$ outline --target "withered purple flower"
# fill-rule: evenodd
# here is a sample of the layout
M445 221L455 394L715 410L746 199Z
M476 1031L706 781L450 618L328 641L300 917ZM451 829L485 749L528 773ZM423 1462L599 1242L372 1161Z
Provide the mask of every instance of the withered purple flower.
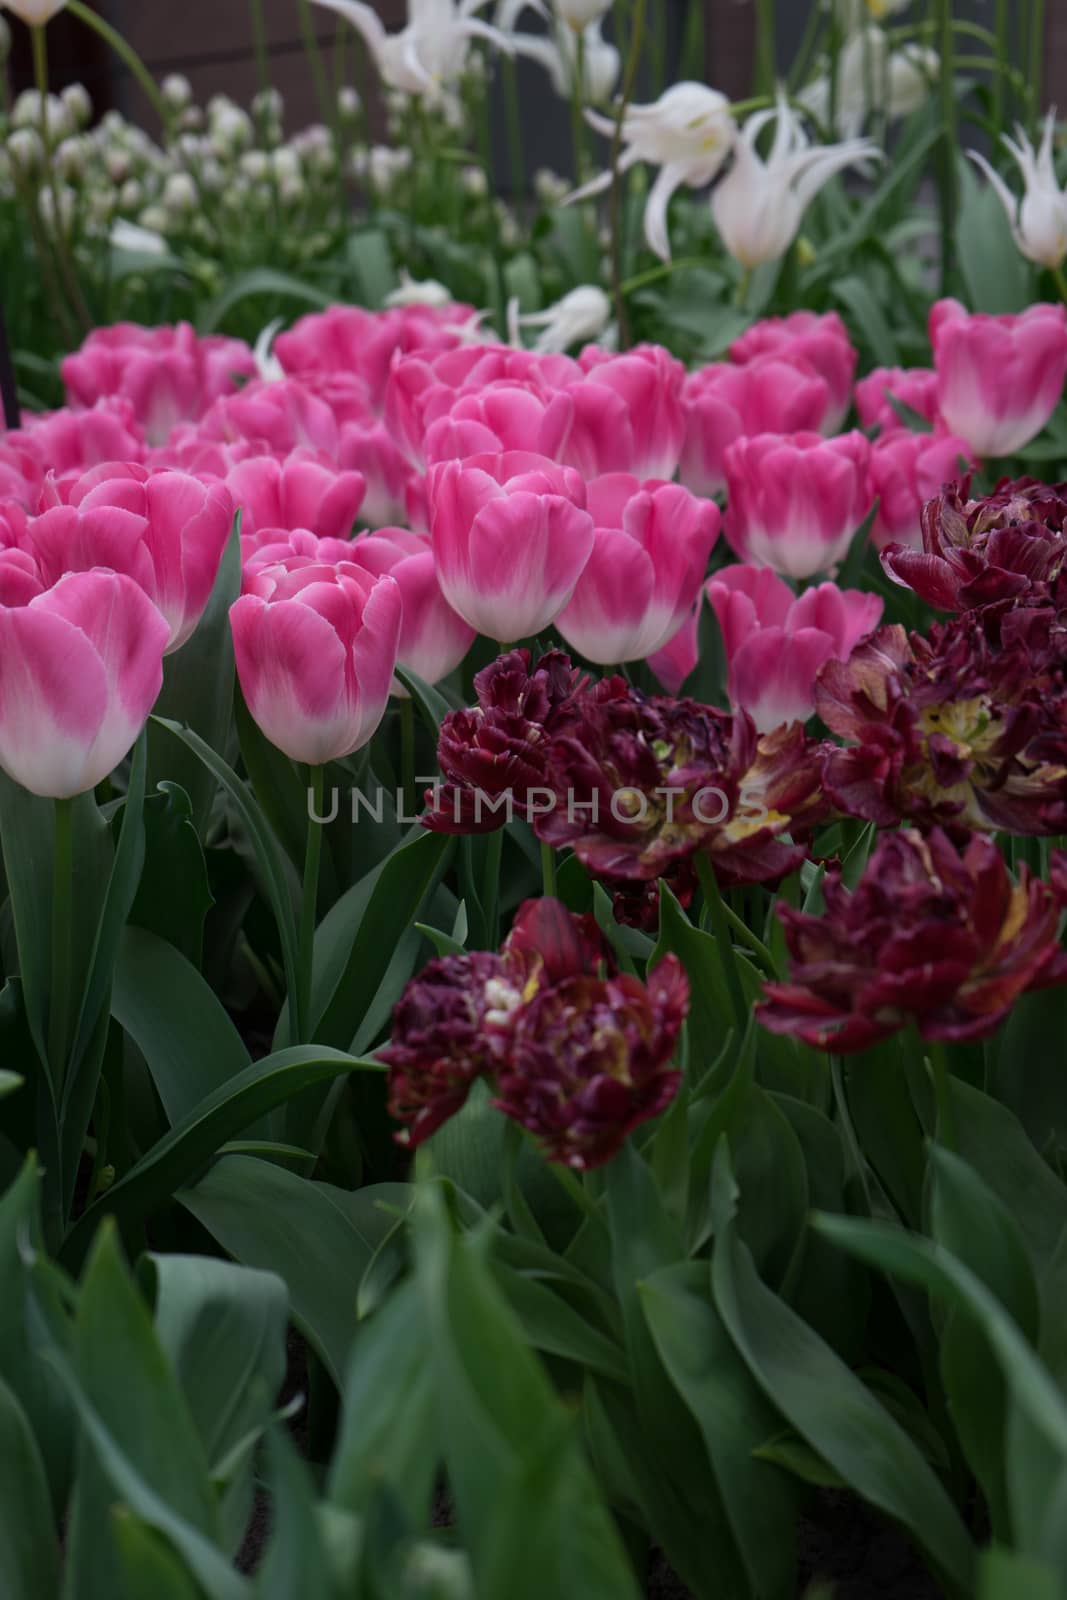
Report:
M953 831L1004 829L1017 834L1056 834L1067 830L1067 699L1065 630L1052 609L987 607L932 628L928 639L895 626L884 627L858 648L847 663L830 662L820 672L816 686L816 709L830 731L850 743L848 748L827 747L822 776L827 795L841 810L885 827L909 819L926 825L938 823Z
M888 575L938 609L960 612L1003 600L1043 598L1053 592L1067 556L1067 484L1046 485L1029 478L1000 481L992 495L975 500L969 498L969 477L926 504L922 513L922 551L892 543L881 554Z
M647 985L628 975L606 978L578 977L541 989L517 1015L506 1056L498 1070L496 1105L538 1138L547 1157L581 1170L594 1167L612 1158L636 1126L661 1112L676 1094L681 1075L670 1063L688 1008L690 986L678 959L669 954L649 975Z
M850 895L838 874L829 874L824 885L825 913L818 917L778 905L791 958L790 982L768 984L756 1017L770 1031L792 1034L818 1048L842 1054L863 1050L913 1021L926 1040L979 1040L993 1034L1024 990L1067 982L1067 955L1057 942L1062 893L1022 870L1014 883L994 841L975 834L960 849L938 828L926 836L908 829L884 837L870 858L859 884ZM1054 872L1062 888L1063 857Z

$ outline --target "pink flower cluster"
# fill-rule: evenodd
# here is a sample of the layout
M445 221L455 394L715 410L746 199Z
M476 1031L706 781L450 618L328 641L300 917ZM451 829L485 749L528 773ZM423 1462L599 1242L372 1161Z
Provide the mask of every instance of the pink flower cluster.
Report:
M797 599L785 581L833 573L877 501L876 541L919 547L920 508L976 458L1014 453L1033 438L1053 411L1067 371L1067 316L1061 307L1035 306L1018 318L975 317L944 301L931 313L932 371L877 371L855 384L856 354L838 317L804 312L758 323L730 348L730 359L690 374L659 345L618 354L591 346L575 358L486 343L470 306L406 307L378 313L341 305L304 317L274 345L281 379L263 377L247 344L178 327L97 329L62 365L69 405L0 439L0 626L9 638L0 673L0 765L38 793L73 793L97 783L129 749L158 692L162 657L187 642L207 603L235 512L240 513L244 591L231 612L237 664L246 701L270 739L294 759L315 763L350 754L374 734L401 665L431 683L455 669L478 633L509 644L555 627L575 653L599 666L646 660L672 693L694 667L709 556L721 530L743 565L721 568L707 588L729 656L731 696L764 729L811 713L813 677L825 660L843 659L879 619L879 601L823 583ZM854 402L864 431L840 431ZM726 493L725 517L710 495Z

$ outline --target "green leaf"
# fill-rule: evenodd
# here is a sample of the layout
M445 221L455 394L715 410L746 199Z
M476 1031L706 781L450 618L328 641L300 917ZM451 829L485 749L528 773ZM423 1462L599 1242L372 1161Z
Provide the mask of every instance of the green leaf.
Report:
M358 280L362 303L373 308L382 307L387 295L396 287L397 277L387 236L382 229L375 228L363 228L349 234L346 245L346 251L349 262Z
M879 366L893 367L899 364L899 351L881 304L867 281L858 275L850 275L834 282L832 288L833 297L849 311L857 326L862 329L864 340Z
M284 1431L276 1426L271 1432L268 1443L268 1462L272 1499L272 1525L270 1539L256 1578L256 1592L264 1600L286 1600L299 1595L329 1600L334 1591L323 1535L318 1522L315 1488L307 1466L301 1461Z
M562 1297L536 1278L497 1262L494 1266L494 1278L503 1290L512 1309L521 1321L527 1340L535 1349L570 1361L612 1381L626 1385L629 1375L628 1366L618 1345L592 1325Z
M378 875L337 985L315 1025L315 1039L346 1049L353 1044L386 976L394 951L444 870L446 853L451 843L447 836L423 832L410 839L390 856Z
M120 943L112 997L112 1014L141 1050L170 1123L178 1122L214 1091L220 1090L252 1065L248 1050L210 985L178 950L142 927L128 927Z
M25 1079L17 1073L0 1068L0 1100L18 1091L25 1084Z
M202 1591L167 1539L132 1513L126 1506L119 1504L111 1508L110 1522L117 1553L118 1566L124 1580L123 1593L128 1596L151 1595L154 1600L199 1600Z
M441 1438L460 1528L469 1547L478 1600L543 1600L544 1596L570 1592L589 1600L636 1600L639 1592L611 1518L599 1494L571 1420L522 1337L522 1330L502 1299L471 1238L458 1239L446 1211L440 1184L424 1184L417 1197L415 1213L416 1279L429 1330Z
M225 290L203 308L198 319L198 329L203 334L213 333L223 324L230 311L244 300L251 297L267 297L272 300L283 299L295 300L319 309L326 309L331 303L331 297L299 278L273 268L257 267L240 273L229 281Z
M144 816L146 839L144 865L137 893L129 915L130 924L153 933L179 950L195 967L200 965L204 922L213 902L203 850L195 826L190 798L179 785L164 781L145 802Z
M1063 1600L1064 1590L1060 1576L1055 1569L1027 1558L1011 1550L994 1546L981 1552L979 1557L975 1595L977 1600L1025 1600Z
M757 1278L748 1250L738 1241L735 1221L736 1197L724 1142L717 1159L713 1178L715 1229L712 1281L715 1303L734 1342L763 1391L796 1431L866 1500L904 1524L937 1565L954 1582L965 1587L972 1569L973 1549L965 1527L940 1482L909 1437L822 1339Z
M249 712L238 684L235 688L234 710L242 760L258 802L290 859L300 871L303 865L308 825L308 792L295 764L267 739Z
M231 728L235 666L228 612L241 591L240 530L241 514L238 510L207 606L193 634L179 650L165 659L163 685L149 729L149 788L154 791L165 779L178 783L189 797L196 829L203 839L216 788L210 775L191 751L181 750L159 735L157 723L168 719L194 731L212 751L225 752Z
M692 925L666 883L661 880L659 937L649 963L654 966L668 951L675 954L684 966L690 981L690 1011L687 1023L690 1071L695 1084L699 1084L708 1069L719 1057L733 1022L733 1011L723 975L721 958L715 938Z
M401 1185L373 1186L355 1193L349 1206L339 1202L330 1186L311 1183L276 1164L241 1155L224 1155L193 1185L179 1192L178 1200L232 1256L247 1265L278 1274L288 1287L293 1319L306 1335L339 1388L356 1325L356 1307L361 1278L380 1241L396 1220L380 1206L405 1201L407 1190Z
M956 222L956 232L959 269L967 288L968 307L974 311L993 314L1022 312L1034 299L1034 272L1017 249L1004 208L990 185L978 179L970 163L962 160L959 164L960 204Z
M73 1261L79 1261L100 1218L109 1213L127 1230L138 1226L169 1198L231 1138L273 1109L307 1089L357 1070L381 1071L380 1064L361 1060L323 1046L301 1046L283 1050L253 1064L197 1104L147 1154L83 1215L70 1234L63 1254Z
M52 1600L59 1590L59 1559L48 1486L41 1456L25 1413L7 1383L0 1379L0 1591L6 1600Z
M958 1154L975 1169L1012 1218L1022 1237L1040 1279L1054 1258L1067 1221L1067 1189L1045 1163L1010 1110L958 1078L952 1078L953 1118Z
M212 1471L225 1487L222 1515L226 1546L236 1551L246 1530L253 1500L253 1453L257 1440L269 1422L285 1376L288 1297L284 1283L278 1276L210 1258L175 1255L150 1257L156 1281L155 1325L157 1338L177 1377Z
M453 708L437 688L429 684L405 667L397 665L396 676L408 691L419 710L432 736L436 739L441 723Z
M706 1266L696 1261L669 1266L653 1274L639 1289L645 1314L663 1364L700 1428L737 1549L753 1594L790 1594L795 1584L795 1539L796 1493L786 1477L754 1455L776 1426L777 1416L742 1361L709 1297Z

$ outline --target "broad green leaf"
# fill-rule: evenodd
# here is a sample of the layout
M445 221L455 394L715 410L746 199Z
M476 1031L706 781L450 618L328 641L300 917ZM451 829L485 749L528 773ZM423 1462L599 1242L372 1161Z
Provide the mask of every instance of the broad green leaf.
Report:
M0 1591L6 1600L51 1600L58 1594L59 1574L58 1548L52 1517L52 1510L43 1463L26 1415L8 1384L0 1377Z
M640 1293L645 1315L664 1366L700 1428L737 1549L753 1594L789 1594L795 1583L795 1537L796 1495L787 1478L754 1455L777 1425L777 1415L746 1368L710 1299L705 1266L695 1261L662 1268L641 1285Z
M1031 1560L1009 1549L993 1546L980 1553L978 1564L975 1600L1063 1600L1064 1589L1061 1577L1054 1568Z
M438 1184L424 1184L415 1203L416 1279L429 1331L441 1438L460 1527L469 1548L479 1600L543 1600L543 1596L571 1592L590 1600L634 1600L639 1592L611 1518L600 1497L573 1424L525 1342L520 1327L502 1299L471 1238L457 1239Z
M238 510L207 606L193 634L179 650L165 659L163 685L149 729L149 788L153 792L164 779L178 783L190 799L195 827L202 839L216 790L211 776L191 749L183 749L160 735L159 725L168 719L193 731L212 750L223 754L230 734L235 667L228 611L241 591L240 514Z
M151 1258L156 1281L155 1325L157 1337L177 1376L215 1478L222 1481L225 1491L221 1511L228 1549L238 1548L253 1504L253 1449L273 1412L285 1376L288 1297L284 1283L278 1276L210 1258L159 1254Z
M252 1065L249 1052L221 1003L200 973L175 947L141 927L127 927L120 943L112 996L112 1014L141 1050L169 1121L178 1122L210 1094L224 1087Z
M910 1438L822 1339L757 1278L749 1252L738 1240L735 1221L736 1197L724 1143L717 1160L713 1179L716 1232L712 1269L713 1298L732 1339L766 1395L798 1433L865 1499L903 1523L944 1573L960 1586L967 1584L974 1560L970 1536L942 1485Z
M1021 312L1035 300L1033 268L1023 259L1014 240L1004 208L990 185L983 179L978 178L969 162L960 160L959 168L961 202L956 222L956 234L959 269L967 288L968 308L976 312L995 314Z
M379 1202L403 1204L407 1191L401 1186L385 1185L357 1191L349 1208L339 1202L329 1186L311 1183L275 1164L248 1156L224 1155L196 1183L180 1191L178 1199L231 1255L246 1265L276 1273L288 1287L293 1319L306 1335L339 1388L356 1326L356 1307L361 1278L381 1238L393 1227L394 1217L379 1207Z
M129 919L131 925L150 931L177 948L195 967L200 965L204 921L213 903L203 850L195 826L190 798L179 785L164 780L145 801L144 816L146 839L144 868Z
M730 1000L723 976L721 958L715 939L691 924L668 886L661 882L659 937L651 958L652 965L670 951L677 956L685 968L690 981L690 1010L687 1026L689 1042L689 1068L694 1082L698 1084L712 1063L717 1060L734 1021Z
M536 1278L497 1262L494 1266L494 1277L506 1296L512 1310L521 1321L527 1340L535 1349L570 1361L612 1381L625 1385L629 1378L628 1366L620 1348L557 1293Z
M269 1437L267 1454L272 1500L272 1524L269 1542L256 1578L256 1594L263 1600L290 1600L299 1595L329 1600L335 1591L330 1573L330 1566L316 1512L315 1488L307 1467L299 1458L283 1429L275 1426Z
M990 1097L955 1077L952 1081L953 1118L958 1154L977 1172L1010 1215L1021 1236L1040 1280L1055 1254L1067 1220L1067 1189L1042 1159L1013 1113Z
M202 1592L185 1564L164 1536L132 1513L125 1505L119 1504L111 1508L110 1522L117 1553L118 1566L124 1581L124 1594L130 1597L152 1596L152 1600L199 1600Z
M851 315L857 325L862 328L864 340L879 366L893 367L899 364L899 351L878 296L864 278L856 274L835 281L832 290L833 296Z
M277 1106L308 1089L357 1070L381 1071L379 1063L363 1061L323 1046L302 1046L278 1052L252 1065L198 1103L172 1129L79 1220L69 1238L64 1252L74 1261L79 1261L100 1218L112 1214L125 1230L137 1227L184 1184L235 1135Z
M252 297L265 298L272 303L278 300L296 301L317 309L325 309L331 304L331 297L300 278L270 267L257 267L245 271L230 279L225 290L203 308L198 319L198 330L204 334L211 334L221 327L230 312L242 301Z
M362 304L378 308L384 304L386 296L396 287L397 276L387 235L381 228L361 228L350 233L346 245L348 261L358 280Z

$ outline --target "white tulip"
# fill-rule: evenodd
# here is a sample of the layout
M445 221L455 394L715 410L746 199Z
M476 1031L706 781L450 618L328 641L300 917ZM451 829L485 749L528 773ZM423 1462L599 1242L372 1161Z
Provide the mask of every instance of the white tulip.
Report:
M517 300L510 301L508 308L509 337L513 346L522 347L521 328L528 327L541 329L532 348L541 353L564 352L579 343L584 344L598 339L609 325L612 311L611 301L602 289L594 285L581 285L566 294L554 305L541 312L520 314Z
M706 86L685 81L670 88L653 104L628 106L623 119L623 151L618 165L623 172L643 161L660 169L647 198L644 219L645 236L651 249L666 262L670 257L666 215L671 197L683 184L697 189L711 182L727 159L738 133L727 96ZM568 196L569 203L607 190L613 178L609 170ZM590 125L607 137L614 137L615 122L591 111L585 114Z
M572 96L579 55L578 40L582 41L581 54L583 70L582 96L584 100L597 105L608 100L618 80L621 64L619 53L614 45L603 39L599 21L594 21L583 30L575 31L568 27L558 28L553 35L511 34L511 40L515 53L537 62L547 70L557 95L568 99Z
M839 54L834 131L844 139L858 136L873 111L880 112L890 123L911 114L925 103L940 71L940 57L935 50L910 43L894 51L886 34L879 27L869 26L850 36ZM832 89L829 71L824 71L800 92L797 99L824 127L830 123Z
M831 145L812 147L788 102L780 95L776 110L760 112L748 119L736 144L733 165L712 194L712 214L727 251L747 270L781 257L796 238L806 208L821 188L837 173L860 162L882 157L880 149L871 140L859 139ZM757 152L757 138L771 120L776 120L775 140L766 161Z
M611 8L613 0L552 0L553 9L557 17L577 33L581 33L592 25L599 23Z
M387 295L384 302L385 306L391 308L417 306L442 307L453 303L453 296L446 286L435 280L414 280L405 269L401 269L399 286Z
M364 0L314 0L351 23L363 37L386 87L433 101L463 76L467 66L470 39L483 38L511 54L510 40L497 29L474 15L488 0L408 0L407 24L400 32L388 34L376 10Z
M1020 126L1016 128L1017 141L1003 135L1003 142L1011 153L1023 176L1024 192L1018 199L984 156L973 150L967 153L985 174L1005 208L1017 248L1026 259L1053 270L1058 269L1067 257L1067 191L1060 187L1055 170L1052 149L1057 115L1052 109L1046 118L1041 143L1036 151Z
M166 255L167 249L166 241L158 231L120 219L112 225L109 235L109 241L113 248L136 254L158 256Z
M42 26L66 7L67 0L2 0L2 6L29 26Z

